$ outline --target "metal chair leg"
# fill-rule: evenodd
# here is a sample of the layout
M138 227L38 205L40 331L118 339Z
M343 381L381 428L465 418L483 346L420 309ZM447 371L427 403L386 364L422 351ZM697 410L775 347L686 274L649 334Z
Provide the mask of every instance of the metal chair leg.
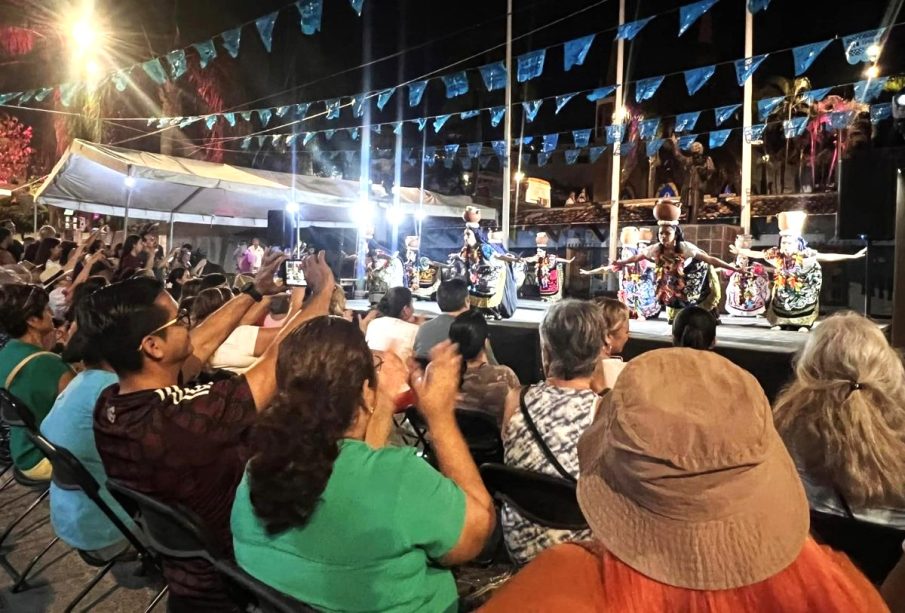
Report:
M110 561L98 571L89 583L85 585L81 591L76 596L67 606L64 610L64 613L70 613L74 610L76 606L96 585L111 569L117 561L115 559Z
M18 579L11 589L12 593L17 593L23 590L27 584L26 581L29 574L38 561L51 549L51 547L59 541L59 537L54 537L44 548L38 555L34 557L25 569L23 570Z
M145 610L144 613L150 613L157 605L162 599L164 595L168 592L169 586L165 585L163 588Z
M0 538L0 545L1 547L14 528L33 510L49 495L49 489L45 489L31 504L27 509L8 526Z

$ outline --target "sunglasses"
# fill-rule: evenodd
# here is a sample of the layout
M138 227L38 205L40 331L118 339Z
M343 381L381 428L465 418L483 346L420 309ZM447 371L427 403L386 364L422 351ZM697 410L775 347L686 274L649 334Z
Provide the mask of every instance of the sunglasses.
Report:
M155 335L172 326L176 325L187 328L190 327L190 318L188 309L183 308L178 311L175 318L167 322L161 326L148 333L142 337L142 341L136 350L140 351L142 347L144 338Z

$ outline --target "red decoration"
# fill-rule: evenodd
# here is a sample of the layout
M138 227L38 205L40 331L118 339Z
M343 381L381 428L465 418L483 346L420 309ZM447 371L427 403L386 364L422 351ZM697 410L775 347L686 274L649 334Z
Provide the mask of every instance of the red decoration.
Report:
M26 182L30 165L32 161L34 150L31 146L33 132L31 127L23 124L16 118L5 114L0 116L0 183L11 184L21 184Z

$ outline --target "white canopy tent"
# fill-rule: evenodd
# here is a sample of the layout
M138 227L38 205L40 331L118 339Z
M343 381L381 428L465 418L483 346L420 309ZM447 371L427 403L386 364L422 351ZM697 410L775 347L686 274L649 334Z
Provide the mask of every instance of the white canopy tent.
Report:
M284 210L290 201L298 204L300 226L353 227L361 223L361 195L359 182L268 171L207 162L116 147L75 140L36 193L36 200L41 204L90 213L158 221L244 227L267 227L268 210ZM424 215L434 217L458 217L473 200L465 196L446 196L423 191ZM404 212L413 214L419 207L422 191L417 188L400 188L397 193ZM369 202L388 206L394 199L381 185L369 185L367 197ZM487 207L480 207L483 219L496 219L496 211Z

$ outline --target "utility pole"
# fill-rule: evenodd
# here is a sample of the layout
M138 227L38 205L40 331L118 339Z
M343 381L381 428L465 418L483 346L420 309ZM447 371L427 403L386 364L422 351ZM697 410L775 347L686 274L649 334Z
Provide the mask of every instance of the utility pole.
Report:
M744 130L752 126L753 82L753 75L745 81L743 99L743 129L742 150L741 189L740 199L741 207L740 220L744 233L751 234L751 202L752 146L744 134ZM744 52L745 58L753 58L753 14L748 10L746 0L741 0L745 5L745 45Z
M620 153L621 139L614 146L612 161L611 196L609 242L609 263L617 261L617 253L619 229L619 201L621 181L621 160ZM625 90L624 83L624 47L625 41L621 38L617 38L616 69L616 85L613 121L623 123ZM619 26L625 25L625 0L620 0L619 7Z
M511 168L511 148L512 128L511 123L512 101L512 81L513 77L512 54L512 0L507 0L507 27L506 50L506 65L507 77L505 93L505 105L504 130L505 152L503 164L502 234L504 247L508 248L511 219L511 183L512 179Z

